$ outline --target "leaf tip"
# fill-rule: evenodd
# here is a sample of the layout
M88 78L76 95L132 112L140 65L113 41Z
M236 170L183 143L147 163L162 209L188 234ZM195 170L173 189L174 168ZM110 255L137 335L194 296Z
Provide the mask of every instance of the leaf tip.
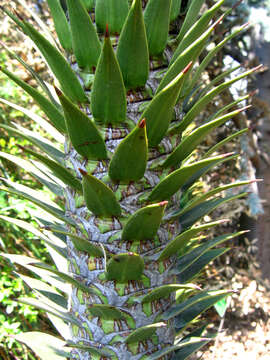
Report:
M252 107L252 105L248 105L244 107L239 109L238 112L240 113Z
M106 25L106 29L105 34L105 38L108 39L110 35L109 32L109 26L107 22Z
M193 65L193 61L190 61L188 65L184 68L183 73L184 74L186 74L192 66Z
M144 118L139 122L138 127L140 128L144 128L146 125L146 119Z
M159 206L164 207L166 207L168 203L168 201L163 201L159 203Z
M88 173L84 170L80 168L77 170L79 170L82 176L86 176L87 174Z
M63 95L61 90L56 86L54 84L54 88L57 95L59 97Z

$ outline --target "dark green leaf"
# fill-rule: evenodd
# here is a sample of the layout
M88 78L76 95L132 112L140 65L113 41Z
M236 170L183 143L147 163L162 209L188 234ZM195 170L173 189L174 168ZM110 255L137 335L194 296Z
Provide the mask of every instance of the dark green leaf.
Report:
M107 280L114 280L121 283L124 283L131 280L140 280L142 276L144 268L144 262L142 258L138 254L132 253L124 253L113 256L107 263L106 276Z
M74 53L79 66L81 68L87 71L93 70L91 69L97 65L97 64L101 49L101 46L94 26L91 19L84 6L81 0L67 0L68 11L70 23L72 39L72 44Z
M94 215L102 217L109 217L114 216L119 217L121 214L121 209L112 190L106 185L101 181L90 174L87 173L81 169L79 169L83 176L83 192L85 201L88 208Z
M146 123L143 118L138 124L121 142L116 149L114 154L109 165L109 175L111 179L115 182L121 182L128 183L132 181L136 181L140 180L143 176L145 172L147 163L147 156L148 146L146 132Z
M125 122L126 118L126 92L120 68L111 43L108 31L107 31L105 36L103 48L98 62L91 94L91 107L94 118L96 122L108 125L109 124L116 124Z
M138 210L132 215L129 218L123 229L122 236L122 241L128 241L133 242L138 241L153 240L157 232L161 222L167 202L165 201L160 203L147 206L142 208Z
M122 30L121 32L117 49L117 58L122 72L123 78L126 88L131 89L144 86L148 78L149 64L149 57L146 33L145 28L142 10L142 4L141 0L133 0L133 2Z

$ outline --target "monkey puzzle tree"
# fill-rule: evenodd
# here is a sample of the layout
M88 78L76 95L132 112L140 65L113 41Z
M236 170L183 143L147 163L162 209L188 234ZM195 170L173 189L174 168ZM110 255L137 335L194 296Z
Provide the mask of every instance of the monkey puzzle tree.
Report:
M193 183L216 165L236 159L236 154L218 154L217 150L227 141L244 133L246 129L239 131L198 157L194 155L198 146L214 130L246 108L229 111L247 96L223 107L196 127L192 127L198 115L223 91L239 80L253 73L254 69L246 71L231 80L224 80L230 71L225 72L205 87L197 86L202 74L219 49L244 29L245 25L231 32L198 63L199 56L205 51L218 25L233 9L228 10L217 20L215 16L225 0L215 2L201 14L203 0L188 1L185 16L180 16L182 0L95 0L48 1L60 44L49 35L45 36L20 14L5 8L1 8L35 44L47 63L55 79L55 89L50 88L22 59L8 49L31 73L40 86L40 91L25 83L4 67L0 70L31 95L51 124L25 109L20 108L26 115L40 122L47 129L48 139L18 125L8 126L1 123L1 128L10 133L26 138L33 146L21 150L35 160L29 161L2 152L1 156L22 166L57 195L58 202L43 200L40 193L5 179L3 189L9 193L29 200L48 214L49 218L41 213L35 217L40 229L23 221L2 216L5 221L9 221L31 232L44 241L55 265L47 264L25 256L4 254L5 257L29 270L40 278L21 275L23 279L37 294L37 300L20 299L47 311L50 319L64 340L46 334L33 332L17 336L43 359L59 359L69 357L76 359L184 359L210 340L201 336L204 326L184 336L182 331L188 328L201 313L231 293L227 290L209 291L190 283L210 261L229 249L216 246L239 234L229 234L201 242L197 236L225 221L201 222L205 215L222 203L245 196L245 193L221 197L221 191L246 184L250 181L235 182L217 187L206 193L191 197Z

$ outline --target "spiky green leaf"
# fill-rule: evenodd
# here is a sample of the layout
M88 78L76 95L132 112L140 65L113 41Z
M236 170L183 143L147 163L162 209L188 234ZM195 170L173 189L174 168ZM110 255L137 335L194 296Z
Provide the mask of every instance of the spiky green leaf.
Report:
M103 139L99 131L91 119L67 98L61 91L57 89L57 93L59 97L61 103L63 107L67 130L72 144L76 151L82 156L88 159L95 160L107 159L106 147Z
M144 18L147 37L148 45L149 52L150 56L161 55L166 46L168 36L169 28L170 16L171 4L171 0L149 0L145 9L144 14Z
M97 65L97 64L101 49L100 42L95 28L90 17L85 8L81 0L67 0L68 12L69 16L72 39L72 44L74 53L79 67L87 71L93 70L91 69Z
M53 19L56 32L59 39L60 43L64 49L70 52L72 51L72 41L71 36L70 27L65 14L59 0L47 0L51 13Z
M91 212L95 215L101 217L113 217L111 216L119 217L121 214L121 209L112 190L104 183L93 176L80 169L80 171L83 177L83 192L86 205Z
M136 181L140 180L143 176L145 172L147 164L147 160L148 144L146 133L146 122L143 118L138 124L121 143L117 147L109 165L109 175L111 179L115 182L121 182L128 183L132 181Z
M108 261L106 271L106 276L107 280L114 280L120 283L124 283L133 280L140 280L142 276L144 268L144 262L142 258L137 254L129 252L131 253L127 253L119 254L114 256Z
M160 203L147 206L142 208L138 210L132 215L128 219L128 220L123 229L122 236L122 240L125 241L136 242L149 240L153 240L157 232L161 222L167 203L166 201Z
M133 0L133 2L122 30L121 32L117 49L117 57L122 73L125 85L128 89L132 89L144 86L148 78L149 64L149 57L146 33L142 10L142 4L141 0Z
M125 122L126 118L126 92L120 68L113 49L107 29L101 54L98 62L91 94L91 107L94 118L96 122L107 125L113 125Z

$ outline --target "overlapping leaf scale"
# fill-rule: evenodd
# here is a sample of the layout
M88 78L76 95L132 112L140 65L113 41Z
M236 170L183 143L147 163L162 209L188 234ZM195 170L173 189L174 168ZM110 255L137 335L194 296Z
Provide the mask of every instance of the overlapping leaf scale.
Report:
M121 214L121 209L119 204L113 192L107 185L97 178L81 169L80 171L83 177L82 185L83 187L83 193L86 205L91 212L95 215L101 217L119 217Z
M216 162L230 156L227 154L216 156L217 157L211 157L207 159L201 160L191 164L183 166L179 169L174 171L167 176L156 185L148 197L148 201L151 202L161 201L168 200L180 189L182 185L184 185L187 180L199 170L216 163Z
M173 115L174 107L176 103L182 87L184 80L192 66L192 62L190 62L180 74L179 74L164 88L160 92L156 94L147 107L143 113L141 117L146 119L147 136L149 144L149 146L153 147L158 145L165 135L169 127Z
M175 147L175 148L172 152L167 158L162 165L164 167L173 167L178 166L181 161L187 158L193 151L202 140L214 129L223 124L227 121L235 116L237 116L240 112L244 111L248 108L244 106L244 108L236 110L206 123L202 125L197 128L182 140L179 145Z
M206 229L209 229L216 226L221 224L224 223L224 220L220 220L218 221L209 223L197 226L187 230L179 235L168 243L162 251L158 259L160 261L161 261L169 257L178 253L183 249L184 249L188 242L200 232Z
M143 118L132 131L121 142L116 149L114 153L110 162L108 172L110 177L114 182L129 183L132 181L137 181L141 179L144 175L147 166L148 144L146 132L146 122Z
M164 214L165 208L168 202L166 201L160 203L146 206L138 210L133 214L129 217L127 222L124 226L122 233L122 240L124 241L137 242L149 240L153 240L153 239L157 232Z
M171 0L149 0L145 9L144 14L144 18L145 24L148 43L149 54L150 56L159 55L163 52L166 46L169 30L170 16L171 4Z
M101 45L94 25L81 0L67 0L67 4L72 38L72 45L75 56L79 67L86 71L91 71L93 67L97 65L98 60L101 50Z
M178 132L185 130L187 127L204 108L218 95L223 91L227 89L236 82L240 80L257 71L261 66L260 64L259 66L258 66L239 75L230 80L226 81L219 85L215 87L197 101L184 117L180 124L175 127L174 131L180 131Z
M101 160L107 158L107 154L106 150L105 143L98 129L91 119L67 98L60 90L56 89L58 96L63 108L66 122L66 125L70 140L73 146L78 153L85 158L93 160Z
M148 78L149 68L149 56L146 32L143 16L142 7L142 0L133 0L133 2L121 32L117 48L117 57L122 73L124 82L127 89L132 89L144 86Z
M94 80L91 93L91 107L94 118L96 122L106 125L113 125L126 122L126 92L121 71L112 46L108 30L107 28L105 36L103 48L98 62Z
M111 257L107 264L106 271L106 280L113 280L119 283L125 283L129 281L135 280L139 281L142 277L144 269L144 262L143 258L139 255L135 253L130 252L128 253L122 253Z

